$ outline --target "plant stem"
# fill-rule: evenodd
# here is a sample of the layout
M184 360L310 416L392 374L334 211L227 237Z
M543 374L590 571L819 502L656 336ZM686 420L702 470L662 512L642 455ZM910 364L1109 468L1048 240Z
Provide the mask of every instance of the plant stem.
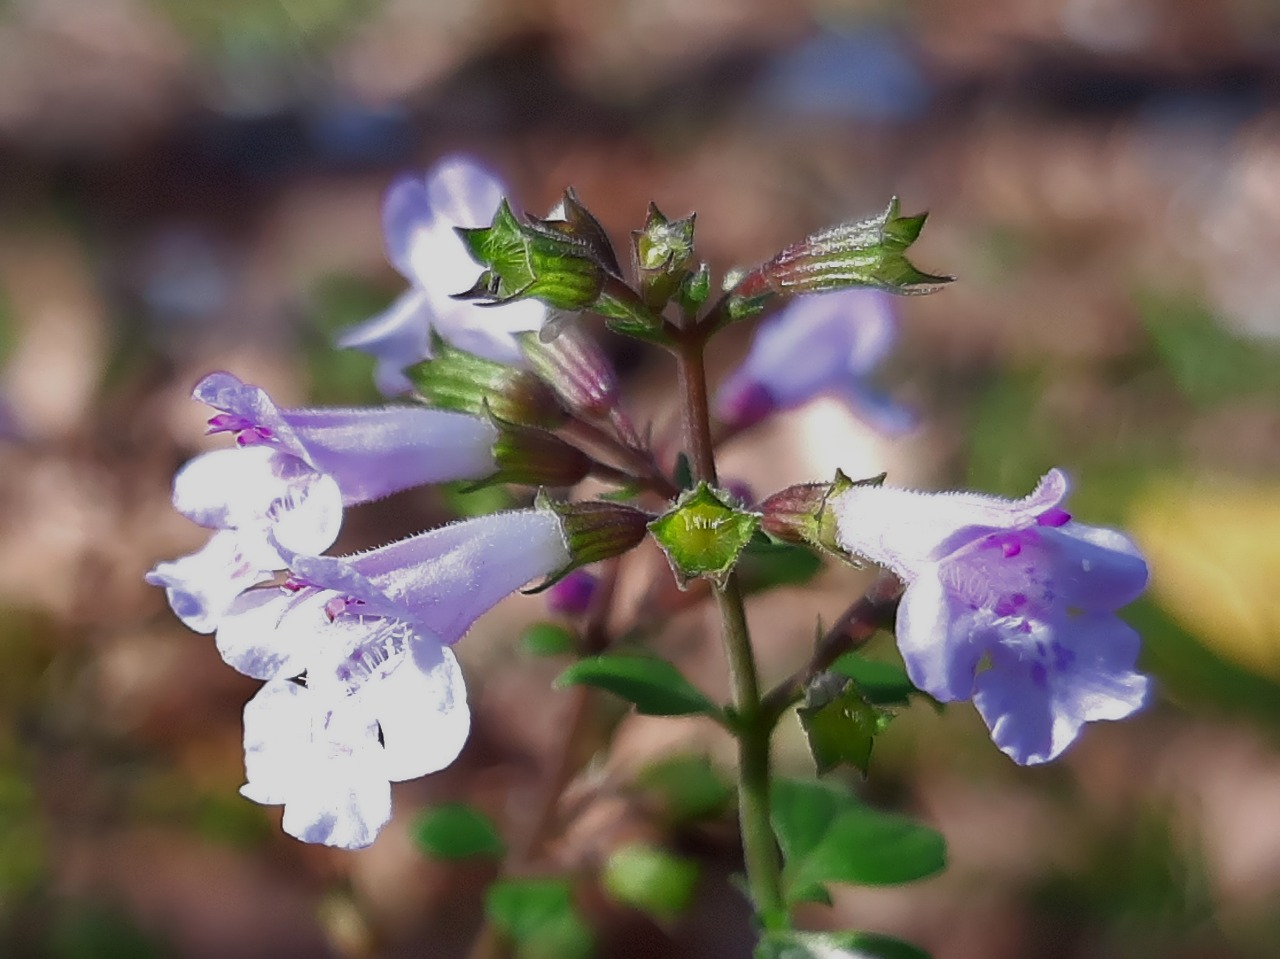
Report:
M742 593L736 573L730 573L723 586L713 587L722 622L722 637L730 670L737 720L732 726L739 745L738 793L740 826L748 883L758 916L766 928L786 927L788 915L781 888L781 863L770 820L770 745L773 726L762 708L756 662L751 644ZM691 457L695 479L715 485L717 478L711 434L704 356L706 333L699 327L684 330L676 351L680 383L685 400L683 415L685 439Z
M781 865L770 819L770 747L773 724L762 708L756 664L750 641L741 591L735 574L730 574L724 587L714 590L722 621L722 636L729 662L738 722L736 726L739 751L738 792L740 825L748 883L759 916L766 929L787 925L788 916L781 889Z
M683 419L684 434L696 479L715 485L718 481L712 440L704 355L705 342L698 328L686 332L679 342L676 352L679 383L684 398Z
M763 699L763 710L767 722L772 726L791 704L800 698L810 680L827 669L841 656L866 644L877 631L891 622L905 586L894 574L886 572L880 574L866 593L842 614L818 643L809 662L775 687Z
M596 715L596 694L592 688L584 685L572 688L570 705L562 722L562 736L556 751L554 768L539 790L534 813L527 831L513 847L502 867L502 876L518 873L536 859L545 843L552 837L562 794L586 761L585 751ZM582 652L589 655L603 652L612 643L607 624L613 608L620 563L615 557L606 564L583 630ZM509 959L513 947L487 918L471 944L467 959Z

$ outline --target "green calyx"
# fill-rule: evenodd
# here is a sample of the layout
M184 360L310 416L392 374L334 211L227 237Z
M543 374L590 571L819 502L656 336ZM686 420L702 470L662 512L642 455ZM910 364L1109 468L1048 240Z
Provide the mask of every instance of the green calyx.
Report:
M787 295L828 292L854 287L870 287L902 295L931 293L953 280L951 276L929 274L918 269L905 257L906 250L917 240L928 215L900 216L898 198L894 197L879 215L825 229L782 251L771 260L746 274L732 291L727 312L733 319L741 319L759 312L765 298L773 294Z
M733 507L728 494L702 482L681 496L672 509L649 524L649 530L664 552L681 588L690 580L697 577L708 577L721 586L734 567L740 554L760 525L760 515Z
M617 273L616 259L602 228L569 190L553 218L518 221L505 199L500 205L489 227L456 229L473 257L486 268L473 288L457 297L494 306L522 298L535 298L556 309L575 311L590 308L599 297L608 275Z
M772 536L785 542L809 545L846 561L859 565L839 543L837 535L837 519L831 505L834 498L857 486L879 486L884 482L887 473L856 481L852 480L838 468L831 482L802 484L785 489L769 497L760 504L762 514L762 528Z
M539 490L534 501L534 508L554 513L559 520L571 561L563 568L549 575L546 581L526 592L534 593L542 591L575 569L628 552L644 539L650 515L625 504L603 500L566 502L553 499L543 490Z
M633 260L645 303L652 309L659 310L677 293L688 276L693 259L695 215L673 221L667 219L655 205L650 203L644 229L632 233Z
M567 413L550 387L533 372L495 362L453 347L439 337L433 335L430 359L410 367L404 371L422 399L432 407L481 416L493 416L505 422L551 429L563 424L567 418Z

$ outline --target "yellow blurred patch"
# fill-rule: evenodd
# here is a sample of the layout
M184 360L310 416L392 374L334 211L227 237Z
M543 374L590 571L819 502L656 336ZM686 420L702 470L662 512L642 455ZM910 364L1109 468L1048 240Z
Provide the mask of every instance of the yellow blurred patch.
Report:
M1133 505L1129 529L1147 556L1152 571L1151 594L1180 625L1219 655L1260 674L1280 680L1280 484L1240 485L1234 482L1217 485L1207 479L1153 484Z

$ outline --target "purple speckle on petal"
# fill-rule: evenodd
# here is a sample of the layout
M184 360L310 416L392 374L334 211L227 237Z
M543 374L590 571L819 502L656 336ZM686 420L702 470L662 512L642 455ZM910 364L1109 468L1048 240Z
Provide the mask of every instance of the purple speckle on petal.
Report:
M1040 688L1045 688L1047 684L1047 671L1045 665L1040 662L1033 662L1030 667L1030 676L1033 683Z
M1065 525L1072 518L1070 513L1057 507L1053 507L1040 514L1036 519L1037 524L1041 526L1058 527Z

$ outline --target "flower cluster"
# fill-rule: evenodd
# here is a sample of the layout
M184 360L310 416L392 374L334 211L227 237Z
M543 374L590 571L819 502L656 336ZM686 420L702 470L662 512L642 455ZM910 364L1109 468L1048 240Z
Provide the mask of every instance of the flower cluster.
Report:
M698 316L709 299L709 271L693 255L694 218L669 221L654 208L632 244L637 283L629 287L606 233L571 191L547 218L515 218L496 177L464 158L450 157L424 176L395 181L382 206L388 256L412 286L386 312L343 334L338 344L373 354L377 384L394 402L371 408L281 408L261 389L220 371L200 380L193 397L210 408L209 432L231 434L235 444L197 455L173 480L173 507L212 534L201 550L154 566L146 580L165 589L172 610L191 630L212 634L226 663L263 684L244 709L245 797L284 808L283 829L301 840L352 849L370 844L391 815L391 783L438 771L459 755L470 728L466 689L452 646L500 599L534 580L550 587L547 607L562 616L588 616L587 647L602 641L616 582L581 568L620 556L651 534L685 588L703 577L729 609L739 565L770 553L763 533L882 564L906 583L897 614L897 639L911 682L940 701L973 699L998 746L1020 764L1051 761L1073 742L1086 722L1125 717L1145 704L1151 682L1135 669L1139 638L1115 613L1144 589L1148 569L1134 545L1120 533L1075 523L1064 508L1068 482L1054 469L1026 499L1012 501L972 494L927 494L846 480L790 488L751 508L717 485L702 349L719 328L757 313L771 297L809 292L760 325L747 357L721 384L714 403L726 437L823 394L839 398L870 425L892 435L912 427L916 417L870 385L893 346L897 329L888 294L922 292L949 279L919 272L904 257L925 216L899 217L895 200L882 216L815 235L748 274ZM456 522L357 555L329 555L349 508L420 486L458 480L571 490L588 476L616 487L598 500L566 501L541 490L516 509ZM566 317L577 310L597 312L614 332L666 346L683 364L687 457L653 442L623 408L618 378L605 351ZM729 716L668 666L629 659L605 686L657 715ZM767 699L735 710L768 717ZM745 745L759 723L733 729Z

